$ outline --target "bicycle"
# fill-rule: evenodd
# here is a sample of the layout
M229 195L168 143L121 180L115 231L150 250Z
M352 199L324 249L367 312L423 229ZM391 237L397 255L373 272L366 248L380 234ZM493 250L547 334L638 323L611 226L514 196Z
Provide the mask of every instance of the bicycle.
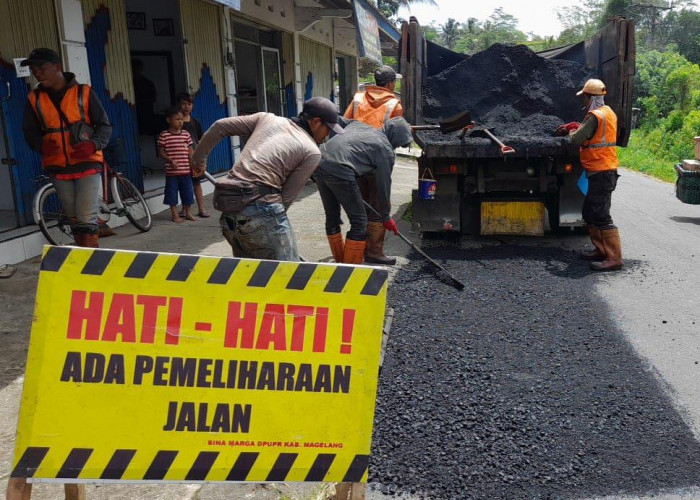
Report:
M102 176L102 191L99 197L98 219L100 223L107 223L113 214L119 217L126 217L132 225L144 233L152 228L152 215L147 203L137 188L130 181L115 170L105 161L103 165ZM60 201L53 185L48 176L43 176L39 179L43 184L34 197L33 204L33 218L50 244L59 246L76 244L71 230L70 221L63 213Z

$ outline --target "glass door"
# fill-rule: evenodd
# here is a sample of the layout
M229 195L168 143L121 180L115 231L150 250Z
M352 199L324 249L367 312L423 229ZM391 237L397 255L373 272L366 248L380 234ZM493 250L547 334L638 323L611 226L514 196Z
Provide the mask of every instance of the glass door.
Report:
M279 116L283 116L283 98L281 84L280 58L278 49L266 47L261 47L262 51L263 78L264 94L266 111Z

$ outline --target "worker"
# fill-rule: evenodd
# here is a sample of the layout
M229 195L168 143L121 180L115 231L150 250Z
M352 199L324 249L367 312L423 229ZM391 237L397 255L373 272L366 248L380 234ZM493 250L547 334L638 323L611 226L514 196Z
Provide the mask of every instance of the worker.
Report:
M352 120L347 124L343 135L336 135L321 146L322 158L318 168L314 175L316 180L326 216L326 232L334 261L361 265L365 256L365 246L377 243L367 240L367 214L357 182L358 177L373 175L377 186L377 203L383 229L398 233L395 221L390 218L390 208L391 175L395 159L394 148L407 146L412 140L410 125L401 117L389 119L379 130L359 121ZM340 207L345 210L351 226L344 244L340 226ZM381 252L381 248L370 249L370 254L375 255Z
M583 98L588 113L579 127L575 122L560 126L559 132L567 130L572 144L580 147L580 157L588 182L588 189L585 197L582 214L595 249L590 252L584 252L580 255L587 260L591 260L591 269L598 271L610 271L622 269L623 263L619 230L614 224L610 213L612 193L616 187L619 175L618 170L619 163L616 151L617 129L617 117L613 110L604 103L606 88L604 83L597 79L589 79L577 94Z
M338 135L344 132L338 121L338 109L329 99L314 97L305 102L300 116L289 119L263 112L218 120L204 133L192 156L193 171L200 176L206 169L205 158L224 136L248 136L244 149L228 174L217 183L214 194L214 207L222 212L220 220L223 235L232 247L234 256L239 257L291 261L299 261L296 239L286 212L318 165L321 155L318 145L323 142L332 130Z
M390 118L403 116L403 109L399 100L394 93L397 75L391 66L382 65L374 73L376 86L367 86L365 91L356 93L352 101L344 113L344 117L359 120L379 130ZM395 264L396 259L385 255L383 251L383 244L386 231L380 219L373 210L367 210L368 223L367 227L368 235L365 256L365 262L391 265ZM381 213L381 208L377 202L377 184L372 174L359 177L358 182L363 199L369 203L377 212Z
M97 95L88 85L78 84L73 73L63 71L59 55L49 48L36 48L20 64L29 67L33 75L39 83L38 87L29 94L23 117L23 129L25 140L31 148L41 154L42 167L50 177L62 206L64 216L68 218L76 244L83 247L98 247L98 216L101 176L104 160L102 149L107 146L112 132L112 127Z

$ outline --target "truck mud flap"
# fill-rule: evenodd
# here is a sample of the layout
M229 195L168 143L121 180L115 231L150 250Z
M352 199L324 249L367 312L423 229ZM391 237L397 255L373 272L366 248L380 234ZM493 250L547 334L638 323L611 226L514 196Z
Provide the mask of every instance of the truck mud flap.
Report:
M413 213L412 226L414 230L424 232L457 231L461 231L460 220L460 194L441 194L431 200L421 199L417 190L413 190L412 197Z
M583 203L585 198L583 194L577 186L578 177L580 173L576 175L565 175L563 179L563 183L560 187L559 192L559 227L579 227L584 225L582 214Z

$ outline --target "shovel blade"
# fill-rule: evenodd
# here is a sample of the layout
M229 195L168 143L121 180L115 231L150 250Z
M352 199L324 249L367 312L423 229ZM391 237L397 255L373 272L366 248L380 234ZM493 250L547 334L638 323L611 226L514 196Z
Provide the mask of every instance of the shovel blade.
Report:
M461 130L470 125L472 121L470 113L468 110L465 110L445 119L438 122L441 132L445 134Z

